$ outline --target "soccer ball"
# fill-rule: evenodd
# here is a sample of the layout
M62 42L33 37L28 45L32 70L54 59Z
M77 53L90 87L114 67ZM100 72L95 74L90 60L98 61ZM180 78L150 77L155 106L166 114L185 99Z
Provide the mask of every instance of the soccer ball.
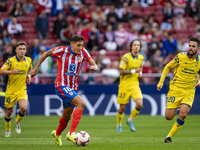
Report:
M90 137L88 133L85 131L78 131L80 132L76 133L75 137L75 141L78 146L84 146L88 145L90 141Z

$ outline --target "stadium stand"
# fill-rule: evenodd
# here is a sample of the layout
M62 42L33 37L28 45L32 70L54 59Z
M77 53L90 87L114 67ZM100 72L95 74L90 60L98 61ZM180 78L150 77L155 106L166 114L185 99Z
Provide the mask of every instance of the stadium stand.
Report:
M164 19L163 12L163 5L155 5L153 4L147 7L141 7L138 2L137 5L130 0L123 3L128 2L128 6L130 9L134 16L129 22L123 22L123 27L127 33L127 42L130 34L134 37L141 38L139 37L144 37L149 40L143 41L143 48L142 52L146 55L146 59L148 60L152 59L148 56L148 45L151 40L152 36L155 36L158 43L161 45L165 37L163 33L165 31L160 30L160 26ZM108 23L108 21L105 22L100 19L96 22L91 21L83 18L79 18L75 16L70 16L70 20L66 20L69 15L70 8L69 8L68 4L63 2L63 7L61 11L65 15L65 19L67 22L72 24L74 29L74 33L79 34L85 37L86 43L88 40L88 33L90 29L91 24L95 24L97 29L101 33L99 41L100 48L93 50L89 50L89 51L95 60L99 55L99 49L106 49L103 45L104 39L104 34L105 28ZM35 28L35 22L40 10L45 9L39 5L37 0L32 0L31 3L35 6L35 11L27 13L23 16L17 17L17 21L22 25L24 33L20 40L25 41L29 47L33 43L34 38L38 38L37 32ZM196 35L197 30L196 28L199 23L199 20L197 21L186 12L185 17L187 24L187 30L177 30L177 31L173 29L166 32L171 32L175 40L182 39L182 43L178 44L183 44L187 41L188 37ZM46 46L50 47L62 44L59 39L55 39L53 33L53 28L56 17L49 14L48 20L49 22L49 33L48 38L46 41ZM5 31L11 17L8 13L8 11L13 4L20 1L23 5L27 0L6 0L6 5L7 11L0 11L1 18L4 22L5 26ZM121 50L110 51L106 50L107 51L106 55L110 58L111 61L120 61L120 57L124 54L129 51L128 41L125 47L125 49ZM81 8L86 5L88 7L90 15L94 11L96 6L98 5L97 0L82 0L82 3L80 4ZM119 14L120 11L122 14L127 6L121 3L117 3L117 5L115 8L115 12L118 16L117 21L110 25L114 26L115 25L122 21ZM153 21L157 23L157 28L158 29L154 30L155 26L147 23L148 18L153 15L155 20ZM109 5L107 2L106 5L101 5L102 12L104 12L107 16L106 11L109 12ZM138 17L142 17L144 21L142 23L138 23ZM3 56L0 56L0 65L4 64L2 60ZM80 31L78 29L78 24L81 24ZM131 27L134 26L135 30L133 33ZM159 51L163 51L162 46L161 46ZM4 52L5 50L7 46L4 44ZM82 9L80 9L79 13L81 13ZM174 54L178 53L178 49ZM86 71L82 73L87 73ZM87 46L87 42L85 45Z

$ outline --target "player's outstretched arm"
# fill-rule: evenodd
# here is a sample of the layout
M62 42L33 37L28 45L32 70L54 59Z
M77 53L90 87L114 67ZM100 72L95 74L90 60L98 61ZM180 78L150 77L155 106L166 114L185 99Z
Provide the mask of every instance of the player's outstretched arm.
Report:
M10 70L8 70L0 69L0 74L3 75L15 74L18 73L18 69Z
M164 84L160 85L158 83L157 88L157 90L160 91L162 89L163 85Z
M94 60L92 59L91 58L88 62L90 65L90 70L94 71L98 71L98 67Z
M157 86L157 90L160 91L162 89L164 81L166 76L170 70L171 68L170 63L168 63L164 68L159 82Z
M52 49L48 51L42 54L42 55L39 59L35 67L31 72L31 77L34 77L37 73L37 71L42 62L49 56L51 56Z

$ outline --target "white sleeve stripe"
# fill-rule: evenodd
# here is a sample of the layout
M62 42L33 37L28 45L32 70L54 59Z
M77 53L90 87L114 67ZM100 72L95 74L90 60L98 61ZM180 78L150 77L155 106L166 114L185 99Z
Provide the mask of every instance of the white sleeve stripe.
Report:
M62 49L64 48L59 48L61 49L54 50L53 53L54 54L58 53L64 50Z
M86 53L88 57L91 57L89 53L86 49L83 49Z
M67 54L67 50L68 50L66 47L65 52L62 57L62 63L61 76L61 85L64 86L64 75L65 63L65 59Z

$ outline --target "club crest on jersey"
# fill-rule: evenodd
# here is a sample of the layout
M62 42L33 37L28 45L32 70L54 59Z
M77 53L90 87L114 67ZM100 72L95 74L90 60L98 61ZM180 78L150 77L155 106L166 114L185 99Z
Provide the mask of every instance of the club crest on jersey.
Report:
M69 95L72 96L73 94L72 90L70 93L69 91Z
M70 68L69 66L70 70L70 72L74 72L75 70L75 64L70 64Z
M26 69L28 66L26 62L26 64Z
M118 66L123 66L124 64L124 62L120 62L120 65Z
M78 62L80 62L84 59L82 57L78 57Z

